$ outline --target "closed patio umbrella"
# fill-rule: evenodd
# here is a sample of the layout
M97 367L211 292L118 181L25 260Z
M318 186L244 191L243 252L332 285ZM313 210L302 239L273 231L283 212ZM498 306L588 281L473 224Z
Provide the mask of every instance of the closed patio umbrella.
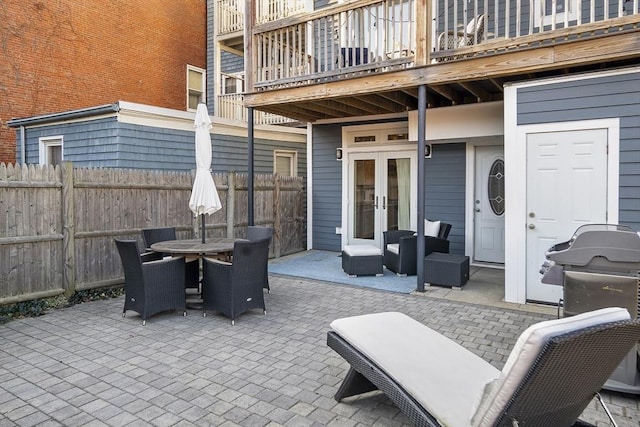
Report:
M195 120L195 136L196 172L192 192L189 203L189 207L195 216L201 215L202 239L202 243L205 243L205 215L209 215L221 209L222 207L217 190L210 171L212 159L212 149L210 133L211 122L206 105L201 102L197 108Z

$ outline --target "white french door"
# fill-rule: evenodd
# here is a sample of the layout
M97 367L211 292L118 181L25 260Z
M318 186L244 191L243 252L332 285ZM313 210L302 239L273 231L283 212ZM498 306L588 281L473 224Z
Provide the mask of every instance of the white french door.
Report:
M348 201L347 244L368 244L382 247L384 230L415 229L417 208L416 206L417 156L415 149L406 151L380 152L352 152L348 154Z

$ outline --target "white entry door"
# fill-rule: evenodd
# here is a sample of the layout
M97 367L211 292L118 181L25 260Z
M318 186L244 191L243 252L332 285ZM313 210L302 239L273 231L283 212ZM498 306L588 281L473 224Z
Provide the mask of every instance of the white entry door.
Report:
M398 229L411 229L412 224L415 224L416 206L416 171L417 161L415 150L412 151L367 153L361 152L350 153L348 157L349 165L348 197L349 201L348 214L348 235L347 244L367 244L383 247L383 231Z
M505 212L505 176L503 146L487 146L485 147L476 147L474 215L474 261L504 264L505 252L505 226L504 222Z
M607 223L607 129L592 129L551 132L531 133L527 135L526 225L527 229L526 242L526 300L556 303L562 298L562 287L541 283L540 268L545 259L545 253L553 244L568 240L576 229L585 223Z

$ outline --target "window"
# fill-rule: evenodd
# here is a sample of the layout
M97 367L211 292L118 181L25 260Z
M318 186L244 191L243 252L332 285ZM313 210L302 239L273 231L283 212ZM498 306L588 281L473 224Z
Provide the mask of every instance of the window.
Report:
M505 211L505 200L504 161L501 159L496 159L492 165L490 170L487 184L488 188L487 192L490 206L496 216L502 216Z
M221 94L229 94L244 93L244 83L242 75L237 75L221 74L222 82L222 87Z
M297 152L293 151L274 151L274 173L284 176L297 176Z
M63 136L56 136L54 137L47 137L39 138L39 163L43 165L60 165L63 160Z
M206 74L205 70L188 65L187 68L187 110L196 110L199 102L206 102L205 95L205 80Z

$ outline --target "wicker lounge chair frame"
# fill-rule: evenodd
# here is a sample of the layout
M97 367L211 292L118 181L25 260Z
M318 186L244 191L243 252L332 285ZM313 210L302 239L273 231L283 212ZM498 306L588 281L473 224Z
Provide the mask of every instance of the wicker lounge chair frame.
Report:
M147 320L150 316L160 312L172 310L181 310L186 317L186 302L184 288L185 266L184 259L181 257L145 262L139 252L136 240L124 240L114 239L122 262L125 278L125 301L123 309L123 318L128 310L133 310L141 315L143 327Z
M494 425L499 426L593 426L577 418L595 397L599 398L609 418L610 413L597 393L620 362L629 352L640 337L640 323L637 319L605 323L550 338L515 391ZM429 413L419 402L380 367L360 352L346 340L334 331L329 331L326 343L350 364L350 369L334 397L339 402L344 398L376 390L384 392L416 426L440 426L434 414Z
M235 241L234 246L233 264L207 258L203 258L203 317L206 316L206 310L212 310L219 311L231 319L231 324L234 325L236 317L250 309L261 308L266 315L266 308L263 289L263 275L264 269L267 264L269 248L269 239L253 241Z

